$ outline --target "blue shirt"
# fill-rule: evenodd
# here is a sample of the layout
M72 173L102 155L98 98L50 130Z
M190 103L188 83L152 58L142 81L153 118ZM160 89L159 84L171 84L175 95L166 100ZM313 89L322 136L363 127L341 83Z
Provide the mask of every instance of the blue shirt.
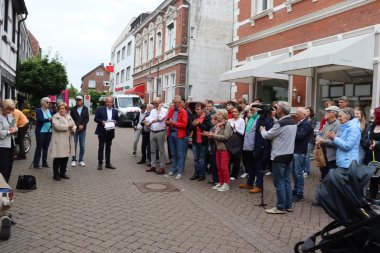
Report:
M80 116L83 109L83 105L82 107L77 107L77 111L79 116Z
M52 132L51 127L52 127L52 123L50 122L47 122L43 123L41 130L42 133L47 133ZM51 110L47 110L47 112L43 110L42 110L44 118L45 119L50 119L52 117L50 111Z

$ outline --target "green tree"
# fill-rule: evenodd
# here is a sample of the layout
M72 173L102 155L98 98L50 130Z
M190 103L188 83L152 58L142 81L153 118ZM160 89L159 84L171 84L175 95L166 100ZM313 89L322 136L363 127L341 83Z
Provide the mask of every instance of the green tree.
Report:
M69 94L69 98L75 98L79 93L78 89L77 89L72 85L74 84L70 84L68 88Z
M37 57L29 59L21 63L20 65L17 83L17 89L23 92L30 94L35 98L40 98L49 95L56 95L66 88L68 81L66 70L64 65L60 62L61 60L57 54L54 58L51 58L47 55L44 56L38 59Z

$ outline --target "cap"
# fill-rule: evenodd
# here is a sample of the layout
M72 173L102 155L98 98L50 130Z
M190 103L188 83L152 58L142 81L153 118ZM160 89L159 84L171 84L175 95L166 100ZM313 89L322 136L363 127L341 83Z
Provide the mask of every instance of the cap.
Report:
M331 106L327 108L326 107L325 111L329 111L338 112L340 111L340 108L336 106Z
M78 100L83 100L83 96L79 95L78 96L77 95L75 99Z

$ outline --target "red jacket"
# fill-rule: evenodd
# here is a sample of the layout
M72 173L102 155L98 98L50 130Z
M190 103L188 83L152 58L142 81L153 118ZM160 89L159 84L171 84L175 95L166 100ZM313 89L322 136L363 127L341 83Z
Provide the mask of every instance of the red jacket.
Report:
M177 122L172 122L172 124L169 128L168 135L170 135L171 128L177 128L177 138L182 138L186 137L186 131L188 120L188 118L186 110L184 108L180 107L178 112ZM172 119L173 121L174 108L171 108L168 113L167 120Z

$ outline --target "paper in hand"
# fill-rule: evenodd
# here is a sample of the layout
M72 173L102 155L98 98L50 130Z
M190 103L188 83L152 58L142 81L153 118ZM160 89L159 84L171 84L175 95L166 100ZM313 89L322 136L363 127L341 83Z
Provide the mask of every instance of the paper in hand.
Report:
M107 130L110 130L115 129L115 122L113 121L109 121L105 122L104 128Z

